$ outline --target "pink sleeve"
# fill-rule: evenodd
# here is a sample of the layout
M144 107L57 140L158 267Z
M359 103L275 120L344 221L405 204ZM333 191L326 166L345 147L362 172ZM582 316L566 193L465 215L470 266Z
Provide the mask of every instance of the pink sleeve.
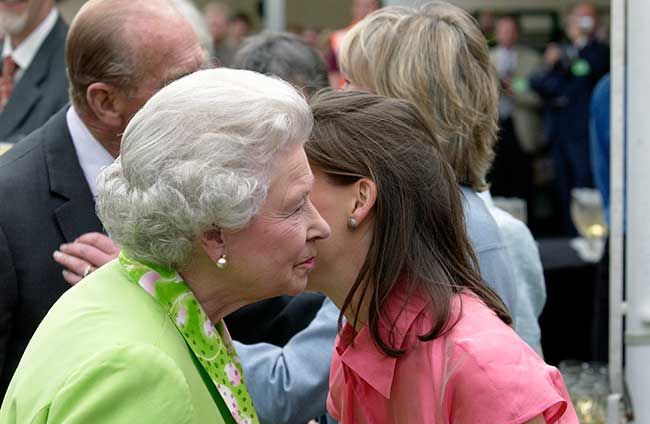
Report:
M457 345L450 359L447 375L447 407L451 422L458 424L492 423L515 424L522 424L542 414L548 424L579 424L569 396L560 373L556 368L546 365L540 357L514 334L510 337L497 333L470 340Z
M329 388L326 405L328 413L337 421L341 421L340 416L341 414L339 408L341 404L342 393L345 389L342 372L340 359L338 354L335 349L331 363L330 372ZM336 341L338 342L338 335Z
M333 417L336 421L341 421L340 417L340 413L336 405L336 403L332 398L332 397L331 393L328 393L326 405L326 408L329 415Z

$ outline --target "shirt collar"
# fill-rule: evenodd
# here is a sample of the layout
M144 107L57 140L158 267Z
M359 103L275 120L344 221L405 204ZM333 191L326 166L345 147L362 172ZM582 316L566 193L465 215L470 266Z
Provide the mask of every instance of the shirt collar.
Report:
M336 347L336 353L340 356L341 362L372 387L385 398L389 399L398 358L389 356L376 346L373 340L368 325L364 326L355 337L353 327L347 322L343 328ZM405 342L407 337L425 333L430 328L414 325L417 318L422 316L423 311L430 303L418 293L411 294L406 305L407 293L407 285L405 280L400 280L393 289L382 307L383 319L379 325L379 331L383 341L390 341L393 348L402 349L408 348ZM390 329L392 321L397 317L391 338ZM352 336L355 340L350 343Z
M76 111L72 105L68 110L66 116L67 123L79 162L94 199L97 195L97 190L96 181L98 176L102 169L113 163L114 159L110 154L94 136L83 122Z
M59 14L57 9L53 8L48 15L29 35L23 42L14 49L11 46L11 42L9 34L5 37L2 55L3 59L11 54L13 61L18 65L21 70L27 69L35 57L39 49L55 25Z
M494 208L494 203L493 199L489 190L486 190L482 192L477 192L477 194L483 201L487 207L489 209Z

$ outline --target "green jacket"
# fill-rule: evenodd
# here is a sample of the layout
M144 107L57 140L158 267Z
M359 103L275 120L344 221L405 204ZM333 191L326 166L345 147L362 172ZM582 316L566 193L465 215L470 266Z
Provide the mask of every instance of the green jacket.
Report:
M193 362L192 355L183 338L163 309L142 289L128 280L128 276L117 261L113 261L90 275L82 282L71 289L58 300L41 323L29 344L12 380L0 410L0 424L55 423L77 424L162 423L185 424L224 423L219 410Z

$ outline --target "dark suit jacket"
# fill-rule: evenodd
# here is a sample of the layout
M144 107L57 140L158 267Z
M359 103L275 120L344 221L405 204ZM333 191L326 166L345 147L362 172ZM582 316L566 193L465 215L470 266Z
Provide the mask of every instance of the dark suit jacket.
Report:
M103 230L95 213L93 198L77 158L66 121L66 107L53 116L43 127L29 135L0 158L0 400L4 395L9 382L31 337L42 319L52 305L68 287L62 276L62 269L51 256L61 243L72 241L83 233Z
M233 339L245 344L270 343L279 346L283 346L296 334L309 325L324 302L324 295L316 293L304 292L294 297L288 296L280 296L260 301L244 307L225 317L225 321L230 334Z
M572 61L568 59L561 60L552 68L534 75L530 80L531 88L538 93L546 101L545 124L545 135L548 142L558 143L568 146L578 145L582 148L573 153L584 157L584 163L588 168L589 106L592 92L596 84L609 70L609 59L610 55L608 46L596 40L592 41L578 51L577 57ZM578 61L586 62L588 71L583 75L575 75L574 66Z
M13 89L10 99L0 114L0 141L9 142L16 142L44 124L49 118L68 102L68 82L64 57L64 50L67 31L67 26L60 16L54 27L44 41L30 65Z

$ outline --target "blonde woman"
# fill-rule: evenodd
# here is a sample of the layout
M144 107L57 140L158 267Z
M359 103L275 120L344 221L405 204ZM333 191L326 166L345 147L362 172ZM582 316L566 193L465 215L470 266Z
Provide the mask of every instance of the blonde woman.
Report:
M491 63L486 41L472 17L461 9L444 2L434 1L417 8L403 7L386 7L368 16L353 27L343 41L340 54L341 67L348 82L347 89L360 89L395 98L405 99L413 102L434 135L434 139L453 168L457 181L462 187L465 218L469 237L478 257L483 280L500 295L513 316L516 330L527 328L525 340L532 346L539 349L539 326L532 305L538 303L527 298L523 283L513 278L512 265L499 229L477 193L488 189L485 178L494 157L493 147L497 137L498 91L496 73Z

